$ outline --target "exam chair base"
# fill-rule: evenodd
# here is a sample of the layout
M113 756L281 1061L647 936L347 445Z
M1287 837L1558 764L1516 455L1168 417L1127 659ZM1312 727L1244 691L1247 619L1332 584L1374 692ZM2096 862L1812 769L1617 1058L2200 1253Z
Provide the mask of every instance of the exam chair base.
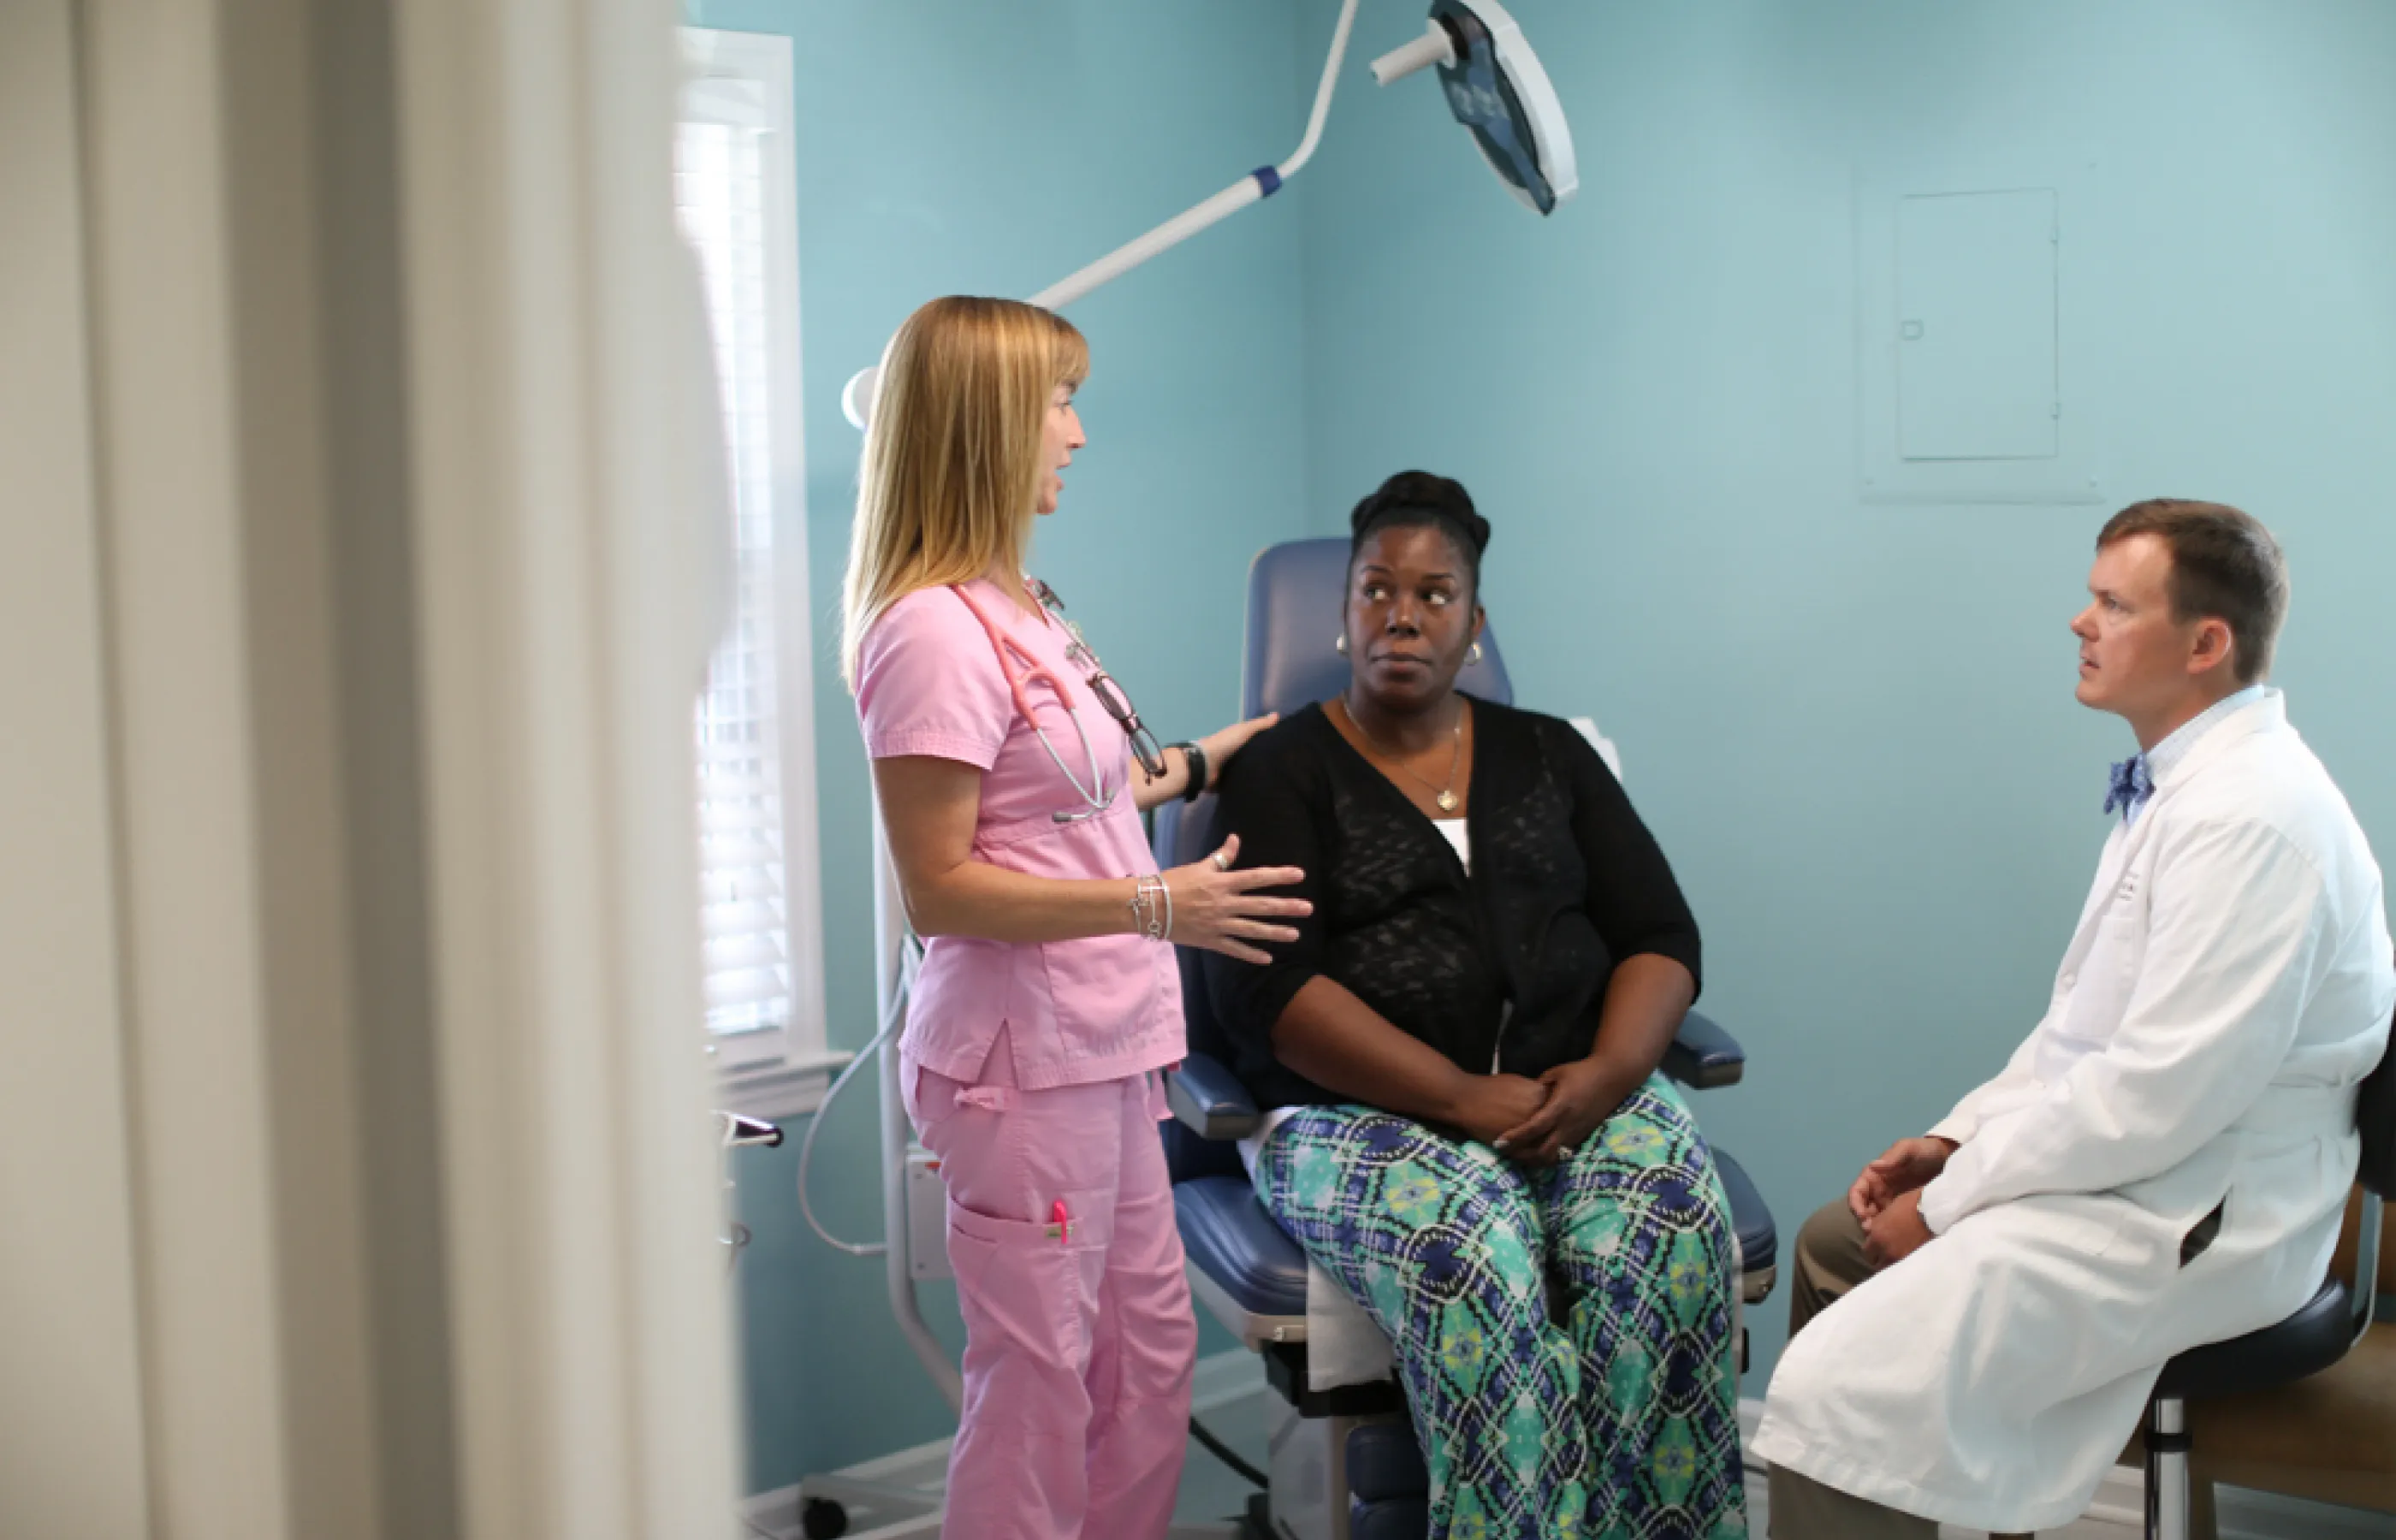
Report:
M1351 1482L1347 1454L1350 1434L1360 1427L1400 1420L1402 1414L1309 1415L1288 1401L1277 1396L1270 1398L1267 1412L1271 1486L1266 1509L1271 1527L1266 1533L1279 1540L1351 1540Z

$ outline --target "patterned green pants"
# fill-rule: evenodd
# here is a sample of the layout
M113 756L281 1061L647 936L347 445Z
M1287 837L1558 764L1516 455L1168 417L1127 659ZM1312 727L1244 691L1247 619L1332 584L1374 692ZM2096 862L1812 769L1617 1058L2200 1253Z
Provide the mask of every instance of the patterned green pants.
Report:
M1676 1089L1654 1076L1564 1165L1532 1171L1396 1115L1355 1105L1306 1108L1273 1132L1256 1164L1255 1181L1266 1207L1390 1335L1429 1467L1433 1540L1724 1540L1747 1534L1737 1424L1733 1301L1736 1252L1727 1202L1706 1147ZM1550 1318L1549 1281L1557 1284L1561 1322Z

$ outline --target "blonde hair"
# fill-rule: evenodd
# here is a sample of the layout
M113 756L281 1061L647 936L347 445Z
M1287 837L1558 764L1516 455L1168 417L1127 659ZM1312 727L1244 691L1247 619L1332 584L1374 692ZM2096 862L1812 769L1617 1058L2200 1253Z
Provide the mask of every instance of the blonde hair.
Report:
M1089 368L1086 342L1077 328L1051 312L1016 300L951 296L924 304L902 324L885 353L864 446L843 605L842 677L854 690L862 639L897 601L925 587L967 582L992 571L1020 572L1038 496L1044 424L1056 387L1080 385Z

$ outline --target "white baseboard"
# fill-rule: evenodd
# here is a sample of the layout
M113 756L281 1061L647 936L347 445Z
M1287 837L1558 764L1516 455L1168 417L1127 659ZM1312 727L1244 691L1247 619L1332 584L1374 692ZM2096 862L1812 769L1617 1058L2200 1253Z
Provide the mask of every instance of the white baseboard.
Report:
M2396 1520L2386 1514L2329 1505L2241 1488L2216 1486L2216 1507L2221 1540L2389 1540L2396 1532ZM2110 1526L2131 1536L2143 1533L2145 1505L2143 1470L2132 1466L2116 1466L2108 1473L2083 1520ZM1743 1398L1738 1407L1742 1451L1751 1473L1769 1468L1750 1453L1764 1404L1760 1399Z

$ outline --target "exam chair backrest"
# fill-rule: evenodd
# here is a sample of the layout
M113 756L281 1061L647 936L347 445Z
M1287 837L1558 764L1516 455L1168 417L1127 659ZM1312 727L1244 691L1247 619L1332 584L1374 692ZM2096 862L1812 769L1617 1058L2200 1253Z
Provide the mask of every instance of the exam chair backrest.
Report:
M1340 632L1350 542L1334 538L1286 542L1267 548L1253 560L1249 576L1243 655L1242 718L1252 718L1269 711L1289 713L1343 692L1350 680L1350 661L1332 645ZM1153 817L1153 850L1161 868L1168 869L1196 861L1211 852L1216 798L1208 792L1191 803L1167 803ZM1206 1001L1197 951L1179 951L1191 1049L1231 1062L1231 1056ZM1471 693L1510 706L1513 692L1492 627L1482 635L1483 661L1465 670L1460 684Z
M1350 659L1334 649L1341 630L1342 601L1346 591L1350 542L1339 538L1291 541L1263 550L1253 562L1249 578L1242 693L1242 718L1275 711L1288 713L1343 692L1350 680ZM1482 635L1483 661L1461 671L1458 684L1465 692L1502 705L1512 705L1513 690L1491 625Z
M1350 547L1344 538L1292 541L1263 550L1251 564L1246 607L1241 713L1243 719L1271 711L1288 713L1343 692L1350 679L1350 660L1333 647L1340 630ZM1209 792L1191 803L1165 803L1152 816L1153 850L1160 867L1167 870L1204 858L1211 850L1216 798ZM1205 983L1201 952L1177 948L1190 1050L1230 1064L1234 1056L1214 1016ZM1202 1142L1175 1123L1165 1128L1169 1163L1176 1181L1208 1174L1238 1175L1241 1170L1233 1146ZM1458 682L1470 694L1511 705L1513 692L1491 627L1482 636L1483 662L1466 670Z

